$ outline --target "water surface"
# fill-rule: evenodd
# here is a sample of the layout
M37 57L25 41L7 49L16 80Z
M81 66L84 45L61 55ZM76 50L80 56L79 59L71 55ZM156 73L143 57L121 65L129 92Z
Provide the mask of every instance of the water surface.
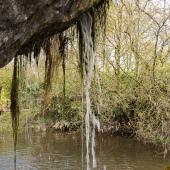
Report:
M17 170L81 170L82 168L81 139L80 135L75 134L75 135L59 135L49 133L45 134L25 134L19 135L17 151ZM119 137L112 137L104 135L102 136L96 136L96 156L98 167L94 170L163 170L165 166L170 165L170 161L168 159L164 159L160 156L156 155L153 151L148 149L140 143L132 139L125 138ZM0 135L0 170L13 170L13 146L12 135L7 134L5 135Z

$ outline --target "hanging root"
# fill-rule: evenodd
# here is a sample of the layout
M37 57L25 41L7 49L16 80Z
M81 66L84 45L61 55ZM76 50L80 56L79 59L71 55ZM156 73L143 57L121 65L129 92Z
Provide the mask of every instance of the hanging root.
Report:
M14 63L13 76L12 80L11 95L11 105L10 110L11 108L12 125L14 141L14 149L16 150L17 139L17 135L19 123L19 63L17 55L14 59Z

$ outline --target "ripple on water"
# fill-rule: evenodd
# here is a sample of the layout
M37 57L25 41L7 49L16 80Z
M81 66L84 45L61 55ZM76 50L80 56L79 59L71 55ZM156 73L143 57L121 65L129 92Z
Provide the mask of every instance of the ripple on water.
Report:
M31 142L24 134L19 136L18 142L17 155L17 170L81 170L81 136L77 135L61 135L47 134L46 136L34 135L31 136ZM163 160L162 157L155 156L151 150L147 150L144 146L137 142L131 139L121 138L117 137L101 136L96 138L96 157L98 165L97 170L161 170L170 163L168 159ZM13 147L12 136L6 135L0 142L0 170L13 170Z

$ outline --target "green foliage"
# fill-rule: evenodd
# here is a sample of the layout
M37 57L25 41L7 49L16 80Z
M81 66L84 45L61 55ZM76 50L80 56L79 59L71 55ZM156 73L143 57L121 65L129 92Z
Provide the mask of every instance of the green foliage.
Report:
M12 65L10 64L4 68L0 70L0 87L2 87L1 99L4 100L6 100L10 98L10 90L11 86L12 72Z
M81 114L80 116L81 111L79 107L77 106L80 104L81 106L81 103L78 103L75 102L75 98L72 96L65 96L65 99L63 100L62 94L61 96L53 96L51 100L51 102L48 109L47 110L47 119L49 118L55 121L64 121L62 120L69 122L74 121L76 122L81 120Z

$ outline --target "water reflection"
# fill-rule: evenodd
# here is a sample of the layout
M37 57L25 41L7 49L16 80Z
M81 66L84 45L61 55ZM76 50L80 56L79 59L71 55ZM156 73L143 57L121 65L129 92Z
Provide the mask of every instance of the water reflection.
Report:
M23 134L18 136L17 159L16 163L17 165L17 170L82 170L81 140L81 136L77 135L58 135L49 133L47 134L35 134L27 135ZM155 155L151 150L147 150L146 147L131 139L122 138L118 137L111 137L104 135L106 136L96 136L96 158L98 167L94 170L163 170L166 165L170 164L168 158L164 160L163 158ZM0 170L13 170L14 165L13 162L13 146L12 135L5 135L0 137ZM86 167L86 163L84 160L84 170Z

